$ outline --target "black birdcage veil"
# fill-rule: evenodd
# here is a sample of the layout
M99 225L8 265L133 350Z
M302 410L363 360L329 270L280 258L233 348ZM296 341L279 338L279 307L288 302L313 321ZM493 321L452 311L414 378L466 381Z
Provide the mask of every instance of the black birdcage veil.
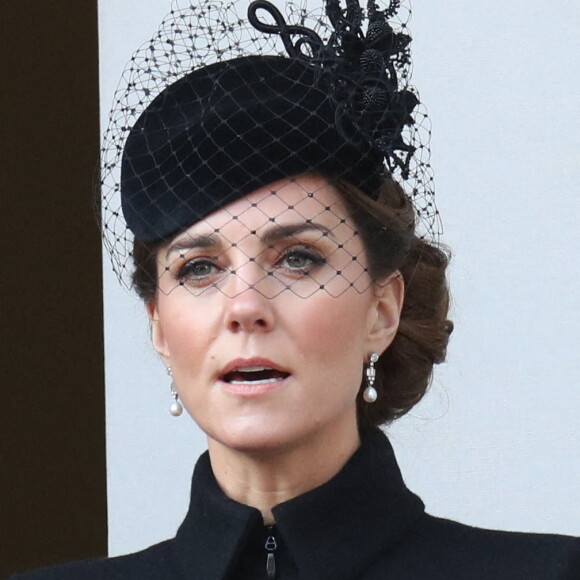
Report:
M410 72L408 21L411 12L404 2L329 1L322 5L300 0L288 2L175 2L153 38L136 51L125 70L112 107L102 149L103 236L117 276L130 287L135 242L163 257L157 264L158 287L164 291L183 285L196 294L219 290L232 297L249 286L272 298L288 288L303 298L322 288L336 296L351 287L361 291L369 284L369 266L360 229L340 191L351 186L374 200L386 179L399 183L414 206L417 234L436 242L440 227L433 197L433 182L429 159L429 124L416 92L408 85ZM399 243L383 228L385 253Z

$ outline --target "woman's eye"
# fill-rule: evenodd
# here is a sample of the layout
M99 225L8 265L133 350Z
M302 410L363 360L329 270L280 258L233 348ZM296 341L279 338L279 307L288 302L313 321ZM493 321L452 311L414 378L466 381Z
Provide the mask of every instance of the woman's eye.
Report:
M311 249L301 248L287 250L281 257L278 262L279 267L287 268L289 270L303 273L307 273L317 266L323 265L326 261L319 253Z
M209 277L219 272L220 268L212 261L205 259L194 259L187 262L178 270L177 278L181 281L195 282L194 283L203 281Z

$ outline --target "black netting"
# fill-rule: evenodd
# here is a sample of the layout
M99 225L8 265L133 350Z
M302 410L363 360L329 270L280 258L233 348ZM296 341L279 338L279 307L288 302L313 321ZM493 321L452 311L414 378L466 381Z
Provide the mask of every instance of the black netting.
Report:
M285 2L280 11L271 2L235 3L205 1L194 3L176 0L154 37L137 50L126 68L115 97L103 143L102 156L103 236L119 279L131 287L134 257L138 267L137 284L145 294L148 281L164 293L181 286L198 295L218 290L231 297L250 287L271 298L290 288L299 297L308 297L321 288L337 297L351 287L362 292L370 282L397 268L414 230L400 190L412 204L416 234L436 243L441 225L433 198L433 181L429 158L429 122L416 92L409 84L410 66L407 24L410 13L406 2L327 2L325 7L310 10L306 1ZM368 249L378 244L392 259L378 269Z

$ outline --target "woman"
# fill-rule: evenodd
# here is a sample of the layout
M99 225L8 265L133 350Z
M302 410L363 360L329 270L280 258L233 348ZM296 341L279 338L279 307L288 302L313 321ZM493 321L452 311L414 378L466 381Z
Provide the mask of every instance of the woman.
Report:
M134 283L150 315L153 344L173 378L171 413L180 415L183 405L207 435L209 452L199 460L193 477L191 508L176 538L129 557L72 564L25 577L40 578L578 578L580 562L579 540L559 536L512 534L476 529L426 515L421 501L404 486L389 443L376 427L407 412L424 395L434 363L443 360L451 325L447 320L446 255L417 231L421 225L433 235L436 224L422 146L412 129L417 120L417 98L404 84L407 37L387 24L397 11L396 2L381 12L371 3L365 14L352 1L345 12L330 2L327 15L333 30L328 40L303 26L289 25L269 2L256 2L247 19L262 34L280 33L288 56L253 54L201 66L161 92L133 125L124 144L120 182L124 218L133 233ZM411 183L414 196L407 196L396 181ZM266 10L273 20L265 22L257 13Z

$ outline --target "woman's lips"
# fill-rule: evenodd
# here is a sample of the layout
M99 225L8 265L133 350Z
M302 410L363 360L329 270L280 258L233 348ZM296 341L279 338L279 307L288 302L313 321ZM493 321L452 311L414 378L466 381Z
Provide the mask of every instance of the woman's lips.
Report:
M225 392L239 396L246 397L252 397L266 394L282 387L290 380L290 374L285 377L269 381L237 382L226 382L222 380L219 381L220 386Z
M266 393L278 388L284 384L290 376L290 373L283 369L278 365L268 359L254 357L246 359L236 359L227 364L222 371L218 379L224 390L239 395L252 396Z
M288 376L288 374L268 367L249 367L242 369L236 370L226 374L222 379L225 382L232 384L266 384L279 381Z

